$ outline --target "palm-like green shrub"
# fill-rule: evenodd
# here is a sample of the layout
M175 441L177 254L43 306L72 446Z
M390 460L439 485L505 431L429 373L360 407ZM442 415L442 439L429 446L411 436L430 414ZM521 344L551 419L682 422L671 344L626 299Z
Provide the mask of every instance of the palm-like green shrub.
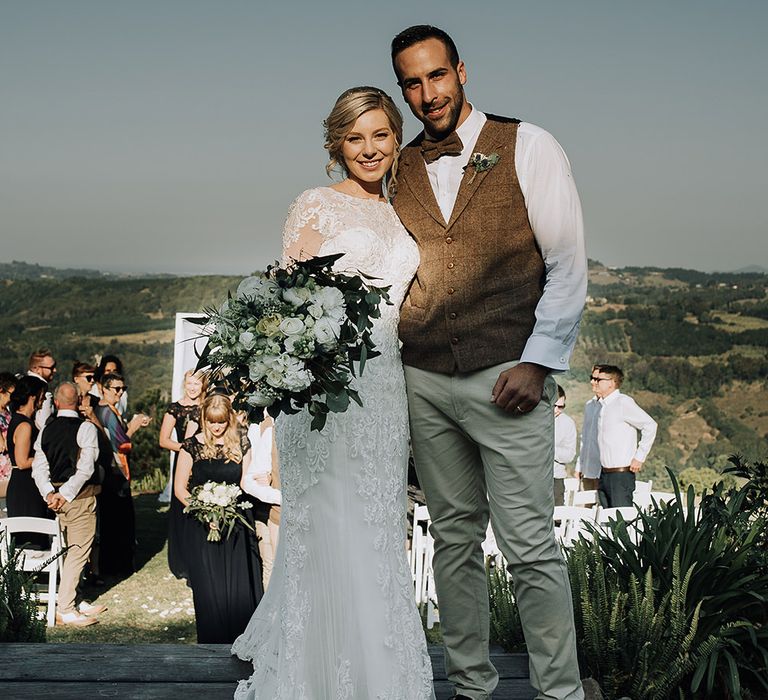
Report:
M0 642L45 642L46 632L45 621L38 619L36 602L31 595L31 590L34 574L17 570L18 560L22 552L15 548L11 542L4 541L4 536L0 534L0 547L4 547L7 555L0 569Z
M513 584L506 572L506 567L492 566L492 561L489 557L486 568L488 581L490 616L490 639L492 643L498 644L508 652L524 652L526 648L518 607L515 601Z
M701 640L697 634L701 602L689 616L687 594L692 575L692 569L681 575L679 550L673 556L672 588L662 595L658 604L651 570L646 571L642 585L633 574L626 582L618 579L602 557L599 544L582 540L573 550L568 558L574 602L581 673L597 679L606 698L611 699L628 696L635 700L664 700L696 666L701 659L706 659L716 648L717 642L714 635Z
M694 489L690 486L684 499L673 474L669 472L677 497L674 503L640 513L637 524L640 533L635 536L621 519L610 524L608 534L595 533L595 544L610 576L627 592L632 579L641 580L650 572L657 594L661 597L674 589L676 555L681 570L690 573L687 594L689 619L699 609L695 645L713 637L718 641L706 658L699 658L696 668L685 685L694 693L704 697L741 699L744 687L763 697L768 690L768 551L766 547L766 482L750 477L766 473L765 465L757 464L751 469L733 457L734 466L748 482L741 487L726 490L721 481L710 493L704 492L697 512ZM580 542L570 553L571 560L582 549L593 545Z

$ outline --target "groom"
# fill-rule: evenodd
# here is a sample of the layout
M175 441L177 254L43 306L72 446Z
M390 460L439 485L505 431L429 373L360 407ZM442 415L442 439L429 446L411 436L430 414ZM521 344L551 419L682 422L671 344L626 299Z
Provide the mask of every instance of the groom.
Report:
M400 333L408 391L413 450L419 479L426 495L435 541L434 565L448 675L457 688L456 698L487 699L498 683L498 674L489 659L488 595L482 548L489 517L513 579L530 658L530 677L540 699L576 700L583 698L578 669L570 589L565 566L553 535L553 404L558 395L551 371L565 370L575 341L586 293L586 260L580 204L565 154L550 134L530 124L478 112L465 98L466 70L449 35L433 26L411 26L392 41L392 62L404 98L425 131L401 151L395 208L401 220L420 246L421 264L401 311Z

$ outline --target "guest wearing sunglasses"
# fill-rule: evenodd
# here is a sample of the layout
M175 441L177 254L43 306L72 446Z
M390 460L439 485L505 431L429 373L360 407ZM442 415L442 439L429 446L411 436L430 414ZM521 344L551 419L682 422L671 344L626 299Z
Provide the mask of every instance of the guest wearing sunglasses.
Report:
M34 421L38 430L41 430L47 423L53 412L53 397L51 384L57 371L57 363L53 356L51 351L45 348L41 348L31 354L28 363L28 376L35 377L43 382L46 387L43 401L39 408L35 411Z
M101 540L99 565L102 574L130 575L133 571L133 559L135 548L135 515L130 489L130 457L132 435L150 423L151 418L142 414L136 415L127 423L117 408L120 398L127 388L122 374L106 374L102 379L103 398L95 410L96 417L104 428L111 444L111 449L121 469L106 475L102 490L100 534Z
M554 460L554 486L555 506L564 505L564 496L565 490L564 481L567 476L567 466L576 457L577 435L577 429L574 420L564 412L566 405L566 394L563 388L558 384L558 398L554 405L554 431L555 437Z

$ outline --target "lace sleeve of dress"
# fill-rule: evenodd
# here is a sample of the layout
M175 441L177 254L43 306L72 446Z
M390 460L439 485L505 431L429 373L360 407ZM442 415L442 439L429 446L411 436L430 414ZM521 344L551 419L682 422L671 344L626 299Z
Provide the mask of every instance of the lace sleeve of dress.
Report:
M289 209L283 232L283 249L282 264L286 265L292 260L307 259L316 255L325 239L322 230L322 217L323 200L318 188L305 191L294 200Z
M199 451L201 446L199 441L193 436L188 438L182 442L182 449L191 455L193 462L198 461L199 455Z
M177 402L173 402L168 405L166 409L166 413L172 415L177 421L179 417L179 412L180 406Z

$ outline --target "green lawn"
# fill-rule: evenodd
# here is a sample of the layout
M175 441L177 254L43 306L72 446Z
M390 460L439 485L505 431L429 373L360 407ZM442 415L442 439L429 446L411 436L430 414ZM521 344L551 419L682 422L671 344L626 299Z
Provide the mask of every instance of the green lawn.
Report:
M159 643L191 644L196 642L192 593L185 583L176 579L168 570L166 546L167 506L158 503L156 494L146 494L135 497L138 548L137 553L137 571L128 579L107 581L107 586L100 588L86 587L85 592L91 601L107 605L109 610L99 616L99 624L83 628L49 627L46 639L50 642Z

